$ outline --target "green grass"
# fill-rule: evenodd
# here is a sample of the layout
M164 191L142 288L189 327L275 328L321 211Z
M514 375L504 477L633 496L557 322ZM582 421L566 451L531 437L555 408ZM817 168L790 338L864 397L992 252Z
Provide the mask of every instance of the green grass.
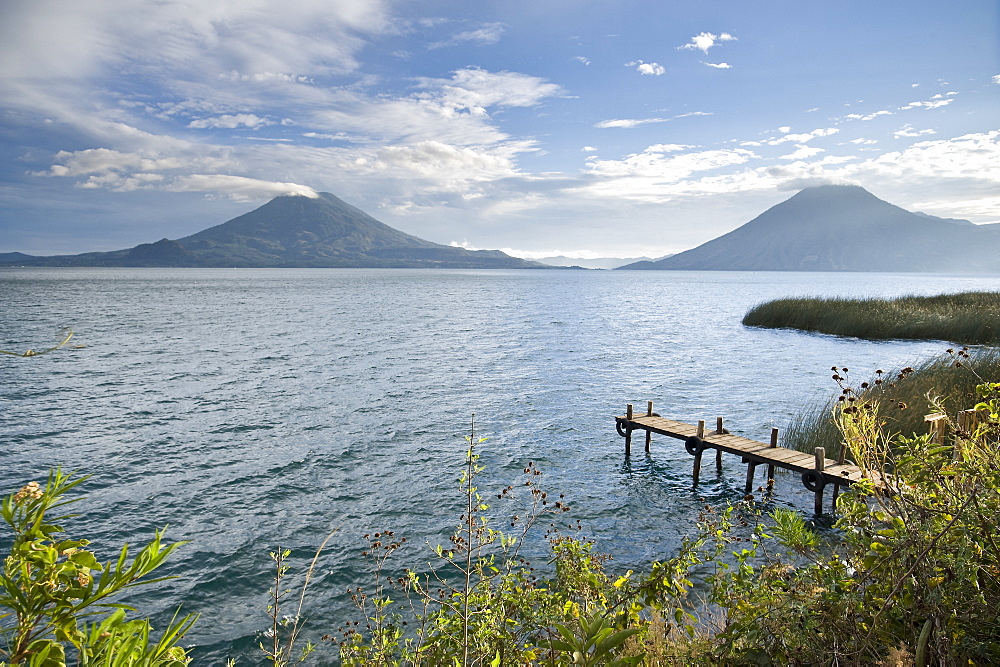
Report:
M846 386L851 386L865 402L877 401L879 418L885 422L884 432L911 436L915 433L927 433L924 417L931 412L928 396L939 397L952 417L959 411L971 408L978 400L975 390L976 385L1000 376L1000 349L980 348L968 350L969 359L960 359L955 355L948 354L916 364L911 372L900 378L901 368L863 379L869 384L866 389L861 388L861 379L850 378ZM784 435L783 446L810 453L817 447L825 447L829 458L839 457L841 437L832 419L833 410L839 396L839 392L824 404L805 408L793 419ZM957 359L962 366L954 366Z
M868 339L904 339L943 340L972 345L1000 343L1000 292L965 292L927 297L909 296L894 299L798 298L780 299L756 305L742 319L745 326L792 329Z

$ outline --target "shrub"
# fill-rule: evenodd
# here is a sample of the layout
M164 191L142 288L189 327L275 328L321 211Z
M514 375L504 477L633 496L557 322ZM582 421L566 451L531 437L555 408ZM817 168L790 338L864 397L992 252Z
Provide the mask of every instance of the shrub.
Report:
M133 608L109 600L115 594L134 587L164 580L147 578L181 543L162 545L160 532L129 562L129 546L123 546L116 560L101 564L87 546L88 540L63 538L61 523L73 515L50 516L51 512L77 501L64 496L86 478L73 479L57 470L50 473L44 489L34 481L4 499L0 514L14 535L0 581L0 654L9 664L54 667L66 664L67 656L75 653L79 665L127 665L172 666L188 664L187 652L177 644L195 621L194 615L174 619L158 641L151 638L151 627L146 619L128 620L125 612Z
M852 454L871 480L857 484L840 498L836 540L822 539L795 512L779 511L757 527L750 546L734 554L737 565L713 579L712 600L726 611L726 621L711 650L710 659L728 663L771 661L778 663L873 664L890 656L907 656L916 664L997 664L1000 659L1000 626L996 622L996 610L1000 604L1000 549L995 537L1000 526L1000 472L995 463L1000 452L1000 384L984 383L978 387L985 422L970 432L957 429L951 442L936 444L926 435L911 438L886 436L875 413L863 404L840 408L840 424Z

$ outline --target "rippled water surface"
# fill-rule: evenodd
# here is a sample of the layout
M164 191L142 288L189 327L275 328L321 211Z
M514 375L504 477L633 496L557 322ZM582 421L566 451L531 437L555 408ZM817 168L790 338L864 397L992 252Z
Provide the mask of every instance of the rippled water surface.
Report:
M670 554L695 518L701 500L739 499L744 469L732 460L721 477L712 470L695 492L690 487L691 461L677 441L654 440L651 455L625 456L611 417L631 402L686 422L725 416L731 431L764 440L771 426L783 427L800 408L834 393L829 366L844 365L863 371L906 364L943 351L942 342L870 342L742 327L739 320L752 304L783 296L927 294L1000 287L996 278L863 274L542 271L1 269L0 274L0 348L44 348L67 325L85 347L29 359L0 357L0 492L6 494L57 466L90 474L71 534L92 538L105 559L124 541L140 543L165 524L171 540L189 540L167 567L180 578L136 595L136 604L154 613L161 628L178 604L203 616L189 638L200 664L221 664L227 655L255 665L257 634L267 626L266 595L272 574L268 552L280 544L304 562L332 528L340 528L331 540L309 598L310 629L315 636L355 617L342 591L364 581L361 533L388 528L410 539L399 566L417 567L428 560L426 542L441 541L460 512L455 484L473 412L487 470L480 486L491 490L515 481L529 460L545 471L545 488L565 494L586 530L623 570ZM808 508L812 501L794 480L781 480L776 501Z

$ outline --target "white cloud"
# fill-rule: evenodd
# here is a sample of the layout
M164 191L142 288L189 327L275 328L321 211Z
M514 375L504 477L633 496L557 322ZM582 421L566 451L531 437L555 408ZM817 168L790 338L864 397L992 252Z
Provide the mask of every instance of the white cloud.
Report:
M240 127L245 127L253 129L274 124L273 121L259 117L253 114L237 114L235 115L226 114L219 116L193 120L186 127L198 129L217 128L234 129Z
M801 160L810 158L826 151L816 147L811 147L804 144L798 144L795 151L780 158L786 160Z
M894 132L894 138L911 138L936 134L935 130L931 129L915 130L911 125L907 124L900 129Z
M455 34L448 39L430 44L427 48L434 49L441 48L471 42L483 45L489 45L497 43L506 29L506 24L499 22L494 22L485 24L476 29Z
M995 193L1000 185L1000 129L989 132L965 135L955 138L917 142L900 152L889 152L869 161L860 167L882 176L886 176L910 183L919 181L937 185L955 179L970 179L981 184Z
M702 61L702 65L703 64L709 67L719 69L729 69L733 66L725 62L719 63L711 63Z
M881 110L868 114L849 114L843 117L848 120L852 120L869 121L881 116L892 115L893 112L886 110Z
M954 97L950 99L936 99L929 101L922 101L912 102L905 106L900 107L900 110L908 110L914 108L920 108L933 109L943 107L950 104L954 101Z
M744 149L683 152L688 146L664 144L649 147L640 153L632 154L621 160L589 160L587 164L588 173L602 178L601 182L588 187L590 191L600 194L611 194L618 191L623 196L647 196L662 197L662 192L656 192L665 183L677 183L696 173L744 163L757 156L752 152Z
M782 126L778 128L778 131L782 133L783 134L787 134L791 131L791 127L789 126Z
M156 158L101 148L102 149L89 149L75 152L61 151L54 156L54 164L49 171L36 174L61 177L75 177L112 172L150 172L177 169L187 166L187 162L179 158Z
M316 82L308 76L271 72L257 72L250 74L240 72L233 70L218 75L220 79L230 81L262 83L267 82L296 83L311 84Z
M857 138L849 141L849 143L860 145L874 145L878 143L877 140L862 138Z
M992 83L1000 85L1000 74L992 76Z
M647 63L641 60L632 61L624 64L627 67L634 67L641 75L652 75L659 76L665 73L665 68L657 63Z
M591 62L590 60L586 58L581 56L578 56L573 58L573 60L577 61L583 64L584 65L588 66L592 63Z
M180 177L164 189L176 192L202 192L225 196L241 200L254 200L267 199L282 195L293 195L314 198L318 197L318 193L310 187L294 183L274 182L238 176L215 174L210 175L194 174Z
M348 141L352 138L345 133L338 133L334 134L328 133L307 132L302 135L309 138L325 139L333 141Z
M591 146L584 146L581 150L581 151L586 152L594 152L598 151L598 148Z
M432 177L438 179L484 180L509 175L514 172L510 152L477 150L467 147L456 147L436 141L426 141L410 146L388 146L380 148L376 153L371 167L376 170L393 170L416 176Z
M603 129L608 128L630 128L647 124L667 122L671 120L670 118L650 118L646 119L616 119L601 121L595 124L594 127Z
M682 114L669 118L628 119L616 119L601 121L595 124L594 127L603 129L610 128L630 128L643 125L667 122L682 118L696 116L708 116L713 114L706 112L696 111Z
M85 189L103 189L118 192L125 192L143 189L156 189L175 192L195 191L243 199L258 199L269 198L282 194L300 194L316 197L315 191L308 187L292 183L275 182L227 174L196 174L184 173L200 169L225 168L226 161L213 156L192 157L188 156L156 157L101 148L72 152L62 151L56 154L53 166L47 171L37 175L83 179L77 182L77 187Z
M419 86L429 92L418 94L416 98L431 100L455 110L467 110L473 113L485 113L486 107L528 107L538 105L544 98L562 94L562 88L541 78L509 71L493 72L472 67L454 71L451 79L436 79L424 78L419 80Z
M755 141L747 141L741 142L741 145L750 146L756 146L767 145L774 146L789 142L800 143L805 143L815 138L829 136L839 132L839 128L819 128L808 133L791 134L786 131L792 128L781 127L780 131L786 132L783 136L761 142Z
M698 49L706 53L711 48L720 42L737 40L730 33L722 33L718 35L707 32L703 32L691 38L691 42L676 48L681 49Z

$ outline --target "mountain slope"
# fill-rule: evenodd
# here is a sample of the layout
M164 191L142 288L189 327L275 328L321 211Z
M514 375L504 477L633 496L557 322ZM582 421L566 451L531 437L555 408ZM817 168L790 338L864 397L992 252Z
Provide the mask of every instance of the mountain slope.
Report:
M264 267L303 267L522 268L553 268L509 256L499 251L473 251L433 243L394 229L329 193L320 193L318 197L280 196L254 210L226 222L175 241L167 239L125 250L58 257L11 257L21 265L44 266Z
M735 230L695 248L656 262L641 262L621 268L626 269L717 270L868 271L906 272L1000 272L1000 235L994 230L909 212L879 199L860 186L830 186L807 188Z

